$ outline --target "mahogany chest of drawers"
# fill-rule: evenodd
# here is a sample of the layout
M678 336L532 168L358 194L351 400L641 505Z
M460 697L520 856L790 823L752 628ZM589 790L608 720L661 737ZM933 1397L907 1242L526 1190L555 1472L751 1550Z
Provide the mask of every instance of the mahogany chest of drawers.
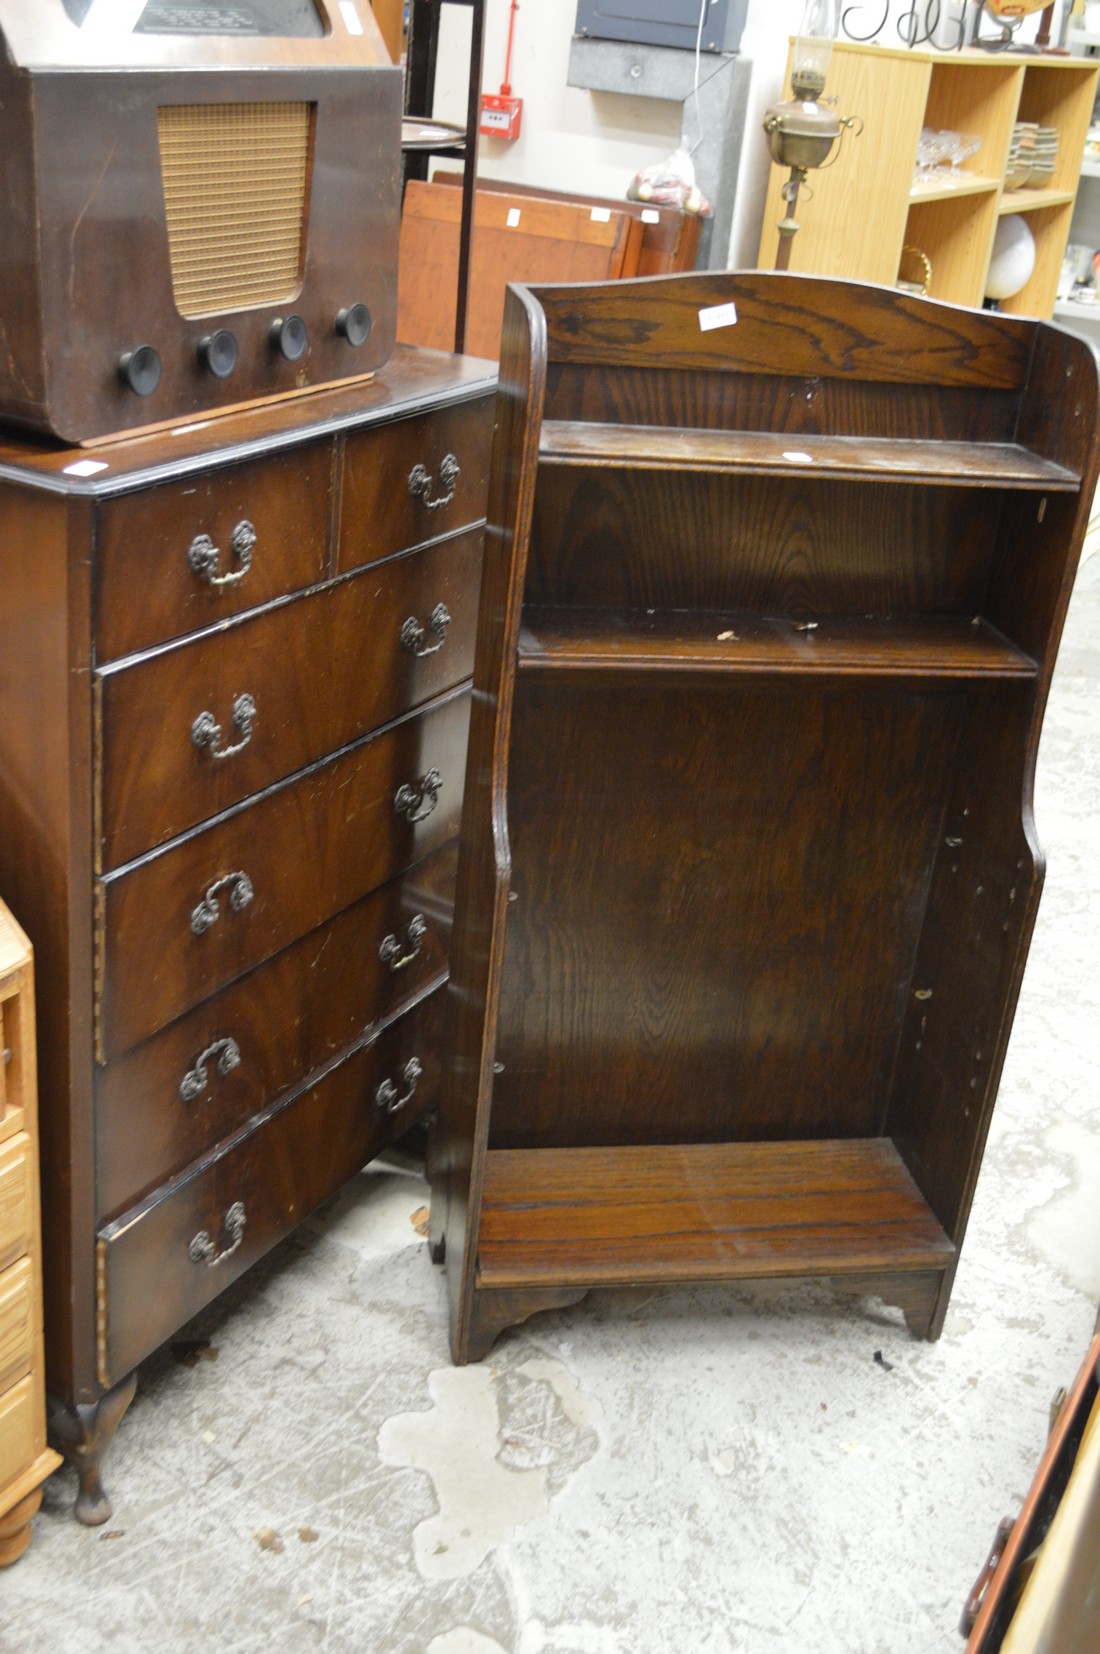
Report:
M47 1378L55 1436L81 1470L81 1519L106 1518L99 1462L132 1392L136 1365L436 1101L440 991L446 975L495 384L489 363L401 348L373 381L81 452L5 440L0 457L0 889L34 942L38 967Z

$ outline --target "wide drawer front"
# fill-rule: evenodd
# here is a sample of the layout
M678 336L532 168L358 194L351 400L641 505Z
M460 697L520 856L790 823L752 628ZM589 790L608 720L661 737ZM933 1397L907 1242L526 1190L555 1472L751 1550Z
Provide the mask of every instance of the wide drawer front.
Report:
M29 1152L29 1139L25 1133L20 1133L0 1150L0 1270L5 1269L29 1250L33 1209L32 1205L31 1162Z
M324 762L170 848L97 883L97 940L101 967L97 1005L97 1054L101 1062L137 1043L457 835L464 778L470 694L464 689Z
M35 1300L33 1271L29 1259L24 1259L0 1274L0 1393L30 1372L35 1334Z
M100 1222L119 1214L204 1154L379 1023L389 1019L446 974L458 847L450 844L295 943L97 1074L96 1129L97 1205Z
M491 396L347 437L344 457L342 495L336 554L337 568L343 570L374 562L401 548L418 544L485 518L495 397Z
M105 1323L105 1343L100 1352L100 1382L112 1385L227 1286L437 1100L440 1074L439 1033L442 993L437 991L309 1088L291 1099L226 1150L100 1233L101 1324Z
M464 680L472 672L481 559L481 530L475 530L369 570L134 664L101 675L103 868L115 868Z
M211 624L322 579L326 573L333 449L330 441L105 502L98 510L96 536L96 659L103 663Z

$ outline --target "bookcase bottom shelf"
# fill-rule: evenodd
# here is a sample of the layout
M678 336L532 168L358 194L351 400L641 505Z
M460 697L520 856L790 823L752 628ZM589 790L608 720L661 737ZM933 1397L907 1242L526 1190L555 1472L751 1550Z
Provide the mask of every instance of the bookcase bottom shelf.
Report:
M956 1250L921 1195L889 1138L491 1151L487 1154L478 1251L478 1288L514 1291L805 1275L868 1275L942 1270L953 1262Z

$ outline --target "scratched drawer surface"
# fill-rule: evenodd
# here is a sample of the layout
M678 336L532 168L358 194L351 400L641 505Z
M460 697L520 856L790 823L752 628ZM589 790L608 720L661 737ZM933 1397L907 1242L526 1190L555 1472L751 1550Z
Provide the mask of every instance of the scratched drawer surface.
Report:
M385 885L98 1072L95 1117L98 1216L101 1222L114 1216L193 1162L378 1024L387 1021L446 975L457 849L452 843Z
M338 567L345 570L375 561L401 549L419 544L484 519L486 509L494 401L492 396L347 437L344 456L341 504L336 554Z
M96 916L101 969L97 995L97 1053L103 1061L131 1047L458 835L470 698L464 688L306 771L157 853L97 881Z
M459 683L472 672L481 561L481 532L479 528L394 559L237 622L100 674L102 868L117 867Z
M439 1032L442 992L436 991L307 1089L295 1095L215 1155L99 1231L103 1340L100 1352L100 1382L116 1382L236 1278L437 1101L440 1075Z
M219 621L322 579L326 574L332 490L333 443L321 442L259 461L226 468L101 503L96 519L96 656L99 661L115 659Z

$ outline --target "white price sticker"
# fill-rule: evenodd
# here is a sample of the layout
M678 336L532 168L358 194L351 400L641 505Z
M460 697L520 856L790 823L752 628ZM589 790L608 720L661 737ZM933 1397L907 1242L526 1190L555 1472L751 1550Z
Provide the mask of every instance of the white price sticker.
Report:
M517 227L521 219L521 213L520 209L514 207L508 210L507 217L507 227Z
M603 207L592 207L590 217L592 222L609 223L611 214L609 208Z
M649 224L656 224L660 222L660 215L657 210L650 208L646 208L640 213L641 222Z
M80 477L87 477L110 468L108 462L87 459L70 464L63 468L64 474Z
M703 308L699 312L699 324L701 331L709 331L737 324L737 314L736 307L733 301L725 304Z
M364 32L363 25L358 13L354 0L340 0L340 12L349 35L356 36L362 36Z

